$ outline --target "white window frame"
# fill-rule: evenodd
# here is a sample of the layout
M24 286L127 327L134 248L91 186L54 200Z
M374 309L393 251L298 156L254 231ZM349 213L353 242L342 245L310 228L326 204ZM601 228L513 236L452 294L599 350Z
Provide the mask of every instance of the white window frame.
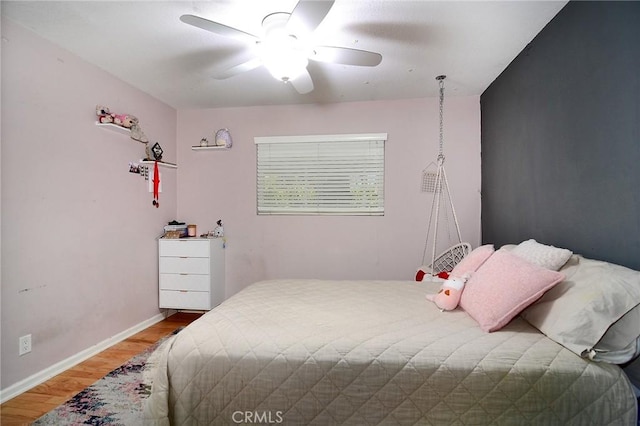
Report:
M384 216L384 146L387 139L387 133L368 133L366 134L346 134L255 137L256 151L256 197L258 215L355 215Z

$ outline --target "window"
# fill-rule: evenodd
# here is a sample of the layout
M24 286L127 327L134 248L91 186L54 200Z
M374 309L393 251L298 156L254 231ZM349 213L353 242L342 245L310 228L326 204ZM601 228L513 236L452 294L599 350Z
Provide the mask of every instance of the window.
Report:
M257 148L257 213L261 215L273 214L358 215L384 215L384 144L388 134L377 134L323 135L311 136L255 137Z

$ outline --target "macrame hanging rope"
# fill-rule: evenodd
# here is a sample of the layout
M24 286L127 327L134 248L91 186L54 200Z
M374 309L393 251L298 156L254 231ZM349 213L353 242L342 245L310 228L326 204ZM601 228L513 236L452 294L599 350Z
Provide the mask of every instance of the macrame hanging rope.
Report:
M430 265L433 275L445 270L449 270L470 251L470 246L466 243L462 243L461 235L457 218L449 190L448 182L444 165L445 160L444 149L444 127L443 123L444 113L444 81L446 76L442 75L435 78L439 83L439 151L437 159L437 167L433 197L424 248L422 262L424 266L431 230L433 224L433 240ZM440 218L441 208L443 208L444 219L450 243L451 239L449 217L447 213L447 207L450 208L456 231L457 240L457 244L450 247L436 258L436 252L438 236L438 230L440 226ZM449 206L441 205L448 200Z
M439 147L438 164L443 163L444 161L443 144L444 140L443 135L444 135L443 128L443 123L444 99L444 81L447 76L441 75L435 78L439 83Z

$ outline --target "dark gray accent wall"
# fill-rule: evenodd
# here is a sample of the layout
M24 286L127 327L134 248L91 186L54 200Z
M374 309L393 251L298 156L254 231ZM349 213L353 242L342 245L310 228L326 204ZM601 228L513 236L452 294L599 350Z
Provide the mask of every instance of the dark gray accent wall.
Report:
M640 270L640 2L580 2L569 2L487 89L481 96L482 202L482 241L499 246L534 238L540 242L568 248L587 257L602 259Z

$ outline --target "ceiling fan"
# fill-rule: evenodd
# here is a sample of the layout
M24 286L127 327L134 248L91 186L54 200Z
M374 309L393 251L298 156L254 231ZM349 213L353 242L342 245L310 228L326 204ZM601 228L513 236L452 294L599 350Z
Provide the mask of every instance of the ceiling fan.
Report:
M211 32L215 34L244 42L257 47L257 54L255 58L227 69L216 78L224 79L264 65L276 79L291 83L298 93L303 94L311 92L315 86L307 69L308 60L332 63L361 66L377 66L383 58L379 53L343 47L312 45L308 44L309 37L323 20L332 8L334 1L300 0L291 13L283 12L272 13L264 17L262 24L264 35L259 37L214 21L190 14L181 15L180 20L185 23Z

